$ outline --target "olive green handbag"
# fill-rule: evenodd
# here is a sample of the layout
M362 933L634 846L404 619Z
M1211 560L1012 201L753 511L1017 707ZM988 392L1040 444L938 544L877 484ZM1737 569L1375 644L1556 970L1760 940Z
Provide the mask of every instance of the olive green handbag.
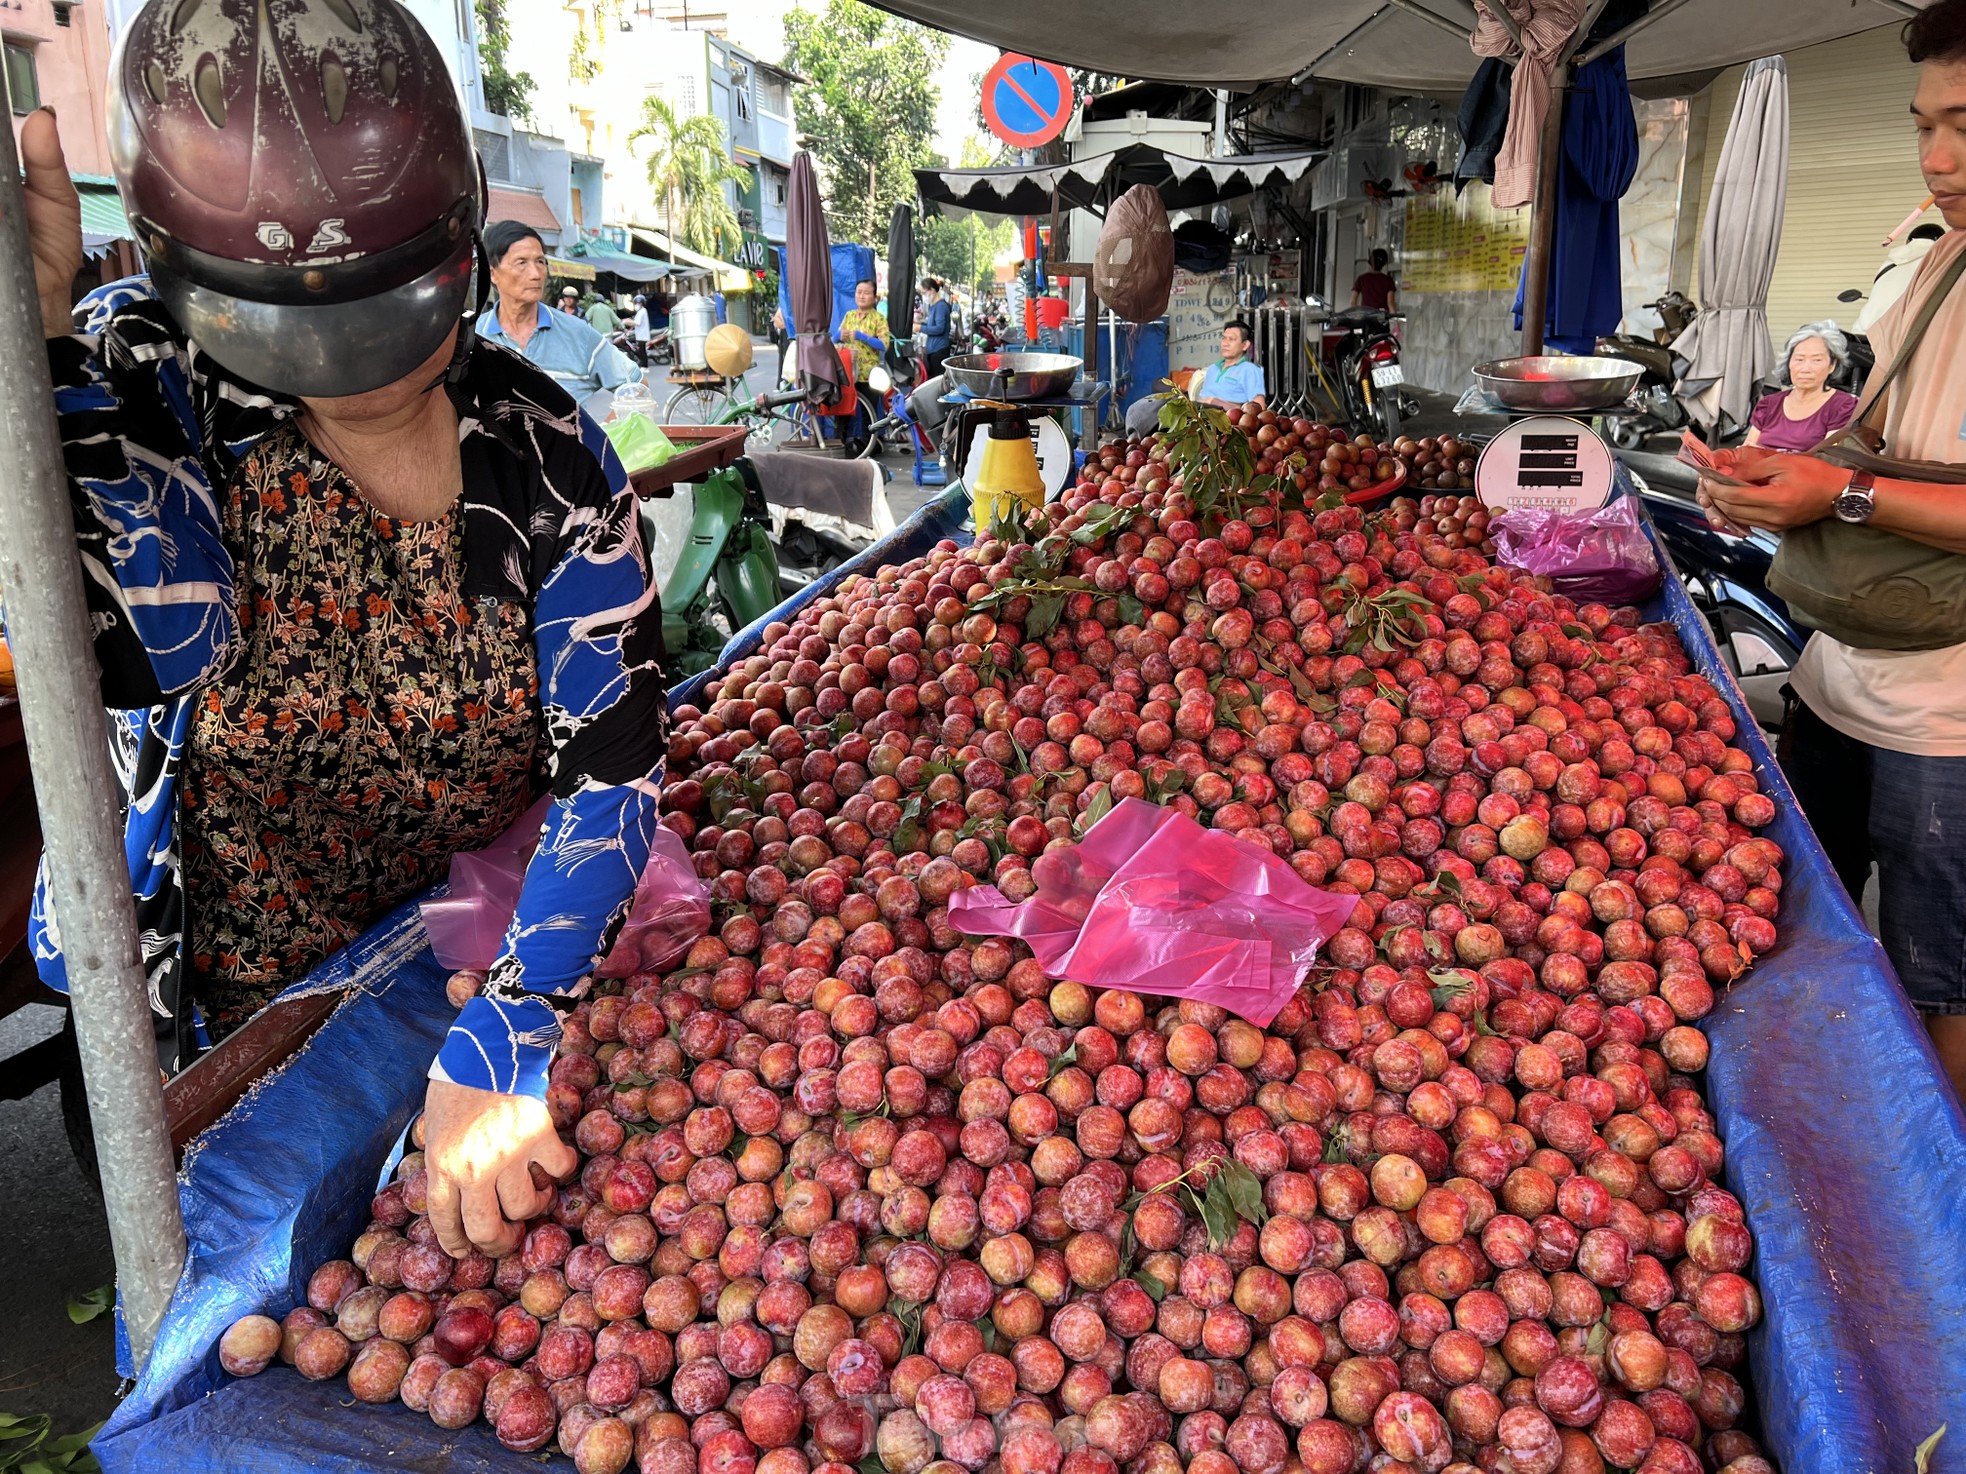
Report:
M1878 528L1842 522L1834 517L1784 532L1766 586L1785 601L1800 622L1844 644L1858 648L1897 651L1931 650L1966 642L1966 558ZM1932 483L1966 485L1966 463L1907 460L1884 455L1882 447L1889 389L1913 357L1936 312L1966 270L1966 250L1953 258L1926 296L1889 371L1868 396L1850 424L1809 453L1832 464L1882 477ZM1955 372L1949 364L1935 371Z

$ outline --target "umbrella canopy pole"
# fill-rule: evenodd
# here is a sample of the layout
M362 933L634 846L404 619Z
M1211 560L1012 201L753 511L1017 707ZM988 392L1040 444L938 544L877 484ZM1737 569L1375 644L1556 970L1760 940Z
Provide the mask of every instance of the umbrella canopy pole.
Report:
M90 635L26 228L17 147L11 129L0 137L0 449L0 575L54 903L60 926L126 1330L136 1367L145 1363L182 1270L186 1244L165 1117L147 985L140 962L130 880L121 845L97 667Z
M1537 190L1525 268L1521 353L1527 357L1543 354L1548 318L1548 301L1554 239L1564 114L1571 82L1568 62L1558 64L1552 77L1552 94L1539 146Z

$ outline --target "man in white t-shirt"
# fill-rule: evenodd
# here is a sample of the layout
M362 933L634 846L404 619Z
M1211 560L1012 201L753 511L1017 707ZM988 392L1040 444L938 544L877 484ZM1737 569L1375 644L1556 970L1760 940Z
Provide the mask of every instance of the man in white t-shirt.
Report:
M1819 633L1813 634L1791 678L1793 701L1784 734L1782 767L1852 898L1861 898L1873 859L1878 866L1880 937L1913 1004L1920 1010L1954 1087L1966 1097L1966 642L1925 652L1856 649ZM1720 470L1754 485L1701 481L1701 501L1732 523L1780 532L1833 517L1882 529L1930 547L1966 555L1966 486L1860 476L1812 456L1750 449L1718 455ZM1923 173L1951 230L1926 255L1909 287L1872 330L1879 377L1888 370L1918 311L1946 267L1966 251L1966 0L1938 0L1905 27L1910 58L1922 66L1912 107ZM1942 303L1903 374L1891 388L1885 431L1887 452L1904 459L1966 463L1966 283Z

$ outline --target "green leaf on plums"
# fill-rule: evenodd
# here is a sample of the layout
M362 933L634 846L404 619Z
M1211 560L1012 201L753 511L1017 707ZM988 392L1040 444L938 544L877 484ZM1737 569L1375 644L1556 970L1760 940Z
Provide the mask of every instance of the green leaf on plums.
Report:
M1224 1161L1215 1181L1221 1186L1237 1216L1259 1227L1266 1221L1269 1215L1263 1200L1263 1188L1261 1180L1246 1166L1231 1158Z
M1475 986L1477 980L1465 972L1456 969L1429 970L1429 979L1434 985L1430 993L1437 1009L1446 1009L1451 1002L1469 993Z
M1079 545L1088 545L1101 541L1133 520L1139 510L1111 503L1098 505L1086 512L1081 526L1071 534L1072 540Z
M1168 1287L1155 1275L1143 1268L1135 1271L1132 1277L1156 1304L1162 1301L1168 1292Z
M1094 792L1093 796L1075 826L1075 832L1081 837L1109 813L1114 806L1110 785L1100 784Z
M1430 896L1443 894L1451 897L1458 901L1463 896L1463 884L1458 874L1452 870L1442 869L1436 873L1432 881L1416 890L1415 894L1422 894Z
M861 1459L856 1466L857 1474L886 1474L885 1467L876 1453L870 1453Z
M1211 1185L1211 1190L1200 1195L1191 1194L1206 1231L1210 1249L1215 1250L1226 1244L1235 1232L1236 1215L1225 1198L1217 1196Z
M1347 1127L1341 1125L1327 1137L1321 1157L1323 1164L1344 1164L1349 1158L1349 1132Z
M906 853L918 849L921 836L919 819L922 811L922 798L918 796L912 798L903 806L900 821L894 832L893 839L897 852Z
M1575 639L1594 640L1595 636L1587 627L1580 624L1566 622L1560 626L1562 633L1571 638Z

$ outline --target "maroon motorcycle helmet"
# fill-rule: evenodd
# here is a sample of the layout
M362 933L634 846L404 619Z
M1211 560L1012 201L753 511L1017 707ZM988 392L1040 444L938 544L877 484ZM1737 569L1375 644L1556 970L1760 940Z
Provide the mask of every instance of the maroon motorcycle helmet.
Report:
M466 117L441 53L398 0L150 0L128 28L111 67L109 138L117 181L155 289L190 339L227 369L271 391L314 397L354 395L392 383L430 356L460 321L472 296L483 186Z

